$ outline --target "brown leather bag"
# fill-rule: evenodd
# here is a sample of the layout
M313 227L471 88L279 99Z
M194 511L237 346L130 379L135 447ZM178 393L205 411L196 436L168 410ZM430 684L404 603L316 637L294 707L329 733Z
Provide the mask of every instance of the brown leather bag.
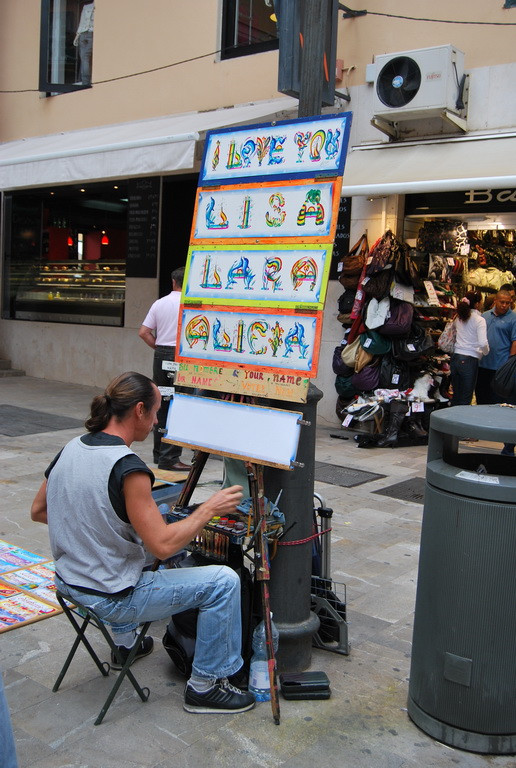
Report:
M350 250L346 256L339 262L342 266L340 272L339 281L343 284L343 279L348 277L357 276L356 284L364 266L369 250L368 246L367 235L363 234L357 242Z

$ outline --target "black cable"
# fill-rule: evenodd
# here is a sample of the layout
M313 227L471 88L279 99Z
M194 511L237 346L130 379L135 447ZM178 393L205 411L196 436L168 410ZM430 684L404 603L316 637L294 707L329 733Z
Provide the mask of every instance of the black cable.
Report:
M176 62L142 71L103 80L93 81L92 85L104 84L130 78L167 69L184 64L196 61L219 54L222 51L219 50L212 52ZM39 92L39 89L20 89L18 90L0 90L0 94L11 94L22 93Z
M385 13L368 11L365 14L397 19L446 24L473 25L505 26L516 26L516 22L500 22L478 21L472 21L450 20L415 17Z

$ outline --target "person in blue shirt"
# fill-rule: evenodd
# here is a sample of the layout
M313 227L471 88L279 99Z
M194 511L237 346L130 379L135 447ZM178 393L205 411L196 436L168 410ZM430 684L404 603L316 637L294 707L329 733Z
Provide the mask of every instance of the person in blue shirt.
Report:
M487 325L487 335L490 352L479 361L478 377L475 391L477 404L488 404L499 403L500 399L493 390L492 383L496 372L512 355L516 354L516 313L511 309L512 301L511 293L507 290L502 288L497 293L492 308L483 314ZM514 444L505 444L502 453L506 455L514 455Z

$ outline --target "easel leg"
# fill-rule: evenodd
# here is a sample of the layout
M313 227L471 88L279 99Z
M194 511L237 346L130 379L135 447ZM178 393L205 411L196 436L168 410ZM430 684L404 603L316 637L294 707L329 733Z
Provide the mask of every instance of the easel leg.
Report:
M276 663L274 651L270 610L269 588L270 570L269 566L265 503L264 499L263 466L245 462L248 470L251 495L253 503L253 511L255 534L255 575L260 584L261 589L262 609L265 632L269 675L272 713L276 724L280 724L280 712L276 673Z

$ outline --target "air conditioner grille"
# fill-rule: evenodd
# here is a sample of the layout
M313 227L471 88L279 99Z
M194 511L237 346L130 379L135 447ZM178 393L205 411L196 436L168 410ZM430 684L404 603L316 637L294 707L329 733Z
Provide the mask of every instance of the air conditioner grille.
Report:
M418 92L421 85L421 71L416 61L406 56L400 56L389 60L381 70L377 78L376 89L379 100L385 105L392 108L402 107L410 103Z

